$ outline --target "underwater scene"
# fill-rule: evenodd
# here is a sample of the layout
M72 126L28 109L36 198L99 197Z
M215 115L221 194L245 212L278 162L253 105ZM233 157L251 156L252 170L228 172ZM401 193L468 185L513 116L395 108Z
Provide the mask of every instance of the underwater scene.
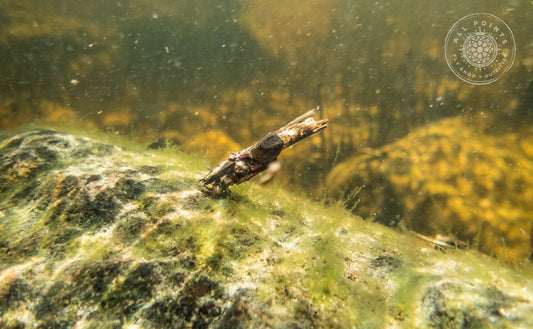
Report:
M256 0L48 0L0 0L0 328L533 328L533 4L533 0L464 1Z

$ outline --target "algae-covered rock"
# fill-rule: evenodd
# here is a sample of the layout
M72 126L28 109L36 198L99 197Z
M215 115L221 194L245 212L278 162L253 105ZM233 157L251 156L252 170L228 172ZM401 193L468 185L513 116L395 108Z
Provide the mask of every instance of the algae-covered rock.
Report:
M533 214L531 206L533 195L533 166L531 148L533 138L520 138L516 132L494 136L477 132L466 124L464 118L453 118L436 122L413 132L404 138L381 148L358 155L339 165L330 174L328 183L333 196L344 198L350 207L359 200L354 212L366 218L372 218L386 225L395 225L402 220L410 229L429 235L443 234L455 236L463 240L478 244L481 251L514 261L532 257ZM363 187L357 195L351 194L359 187ZM532 136L529 131L525 136Z
M0 327L17 328L350 328L475 327L514 328L533 326L533 284L527 274L521 274L473 251L450 250L444 253L411 237L374 223L368 223L336 207L326 207L294 195L275 186L263 187L250 183L234 187L232 193L216 200L201 193L197 181L206 171L206 162L170 149L156 152L132 151L84 138L41 130L21 134L4 140L0 147Z

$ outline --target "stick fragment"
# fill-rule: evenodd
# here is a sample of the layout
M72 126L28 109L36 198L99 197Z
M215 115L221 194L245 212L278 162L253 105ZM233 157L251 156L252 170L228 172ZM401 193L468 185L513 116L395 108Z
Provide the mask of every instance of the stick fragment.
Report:
M270 132L255 144L243 150L232 153L206 176L200 180L208 192L217 195L225 193L230 186L234 184L239 184L248 180L268 168L269 164L277 160L277 156L286 148L305 138L314 134L327 127L328 123L328 119L316 121L313 116L316 109L313 109L292 121L283 127L274 132Z

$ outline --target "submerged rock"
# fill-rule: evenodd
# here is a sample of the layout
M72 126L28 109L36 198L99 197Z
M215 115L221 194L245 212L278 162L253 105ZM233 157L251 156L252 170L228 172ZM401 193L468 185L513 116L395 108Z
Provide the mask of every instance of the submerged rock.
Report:
M396 142L354 157L334 168L327 181L333 196L345 199L349 208L357 202L355 212L367 219L371 219L392 227L402 221L411 229L427 235L445 234L455 236L462 240L477 244L482 252L510 260L517 261L533 257L532 250L533 223L531 209L533 194L533 139L529 137L520 138L517 132L494 136L477 133L465 123L464 118L458 117L439 121L417 130ZM354 193L359 187L363 187L358 194ZM523 136L532 136L529 132Z
M229 196L219 199L209 198L200 192L197 180L205 174L205 161L170 151L132 152L119 147L42 129L18 135L1 142L0 154L0 327L13 328L33 327L42 328L304 328L446 327L461 328L475 327L516 328L533 326L533 284L530 279L472 251L451 250L443 253L413 238L377 224L367 223L339 208L320 205L293 195L275 186L263 187L248 183L235 187Z

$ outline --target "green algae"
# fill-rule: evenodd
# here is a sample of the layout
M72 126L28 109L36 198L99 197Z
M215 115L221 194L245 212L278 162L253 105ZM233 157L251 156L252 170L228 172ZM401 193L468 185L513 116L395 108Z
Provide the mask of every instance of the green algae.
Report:
M267 241L276 243L268 248L281 249L278 254L284 255L272 261L272 270L274 274L269 283L260 289L259 296L269 303L293 303L293 315L299 318L310 308L309 301L330 313L327 317L335 320L325 326L345 327L357 323L373 320L369 323L369 327L382 324L385 317L375 317L380 304L371 290L364 288L362 284L354 285L344 277L344 250L337 237L342 227L351 226L355 223L366 225L360 219L350 216L352 223L346 223L346 212L338 208L324 208L311 202L283 191L276 187L263 191L266 193L257 193L257 187L249 187L248 196L253 195L252 209L245 209L245 219L265 219L269 218L257 210L258 205L276 205L277 212L282 212L283 223L276 232L271 232ZM272 287L284 287L286 297L276 301L272 301ZM370 276L364 275L361 281L368 285L377 285ZM296 241L298 242L298 248L291 248L290 244ZM294 296L295 292L290 292L296 288L303 290ZM360 305L356 308L348 308L343 305ZM260 225L267 227L267 222L263 220ZM373 316L366 318L369 313ZM312 314L306 314L311 318Z
M61 310L70 314L62 320L71 325L76 320L62 304L64 300L74 301L76 305L88 304L97 311L86 326L111 325L109 319L123 317L127 323L138 321L179 321L166 313L186 308L191 320L210 321L217 316L216 309L238 312L219 306L234 303L237 309L244 297L246 304L263 310L262 317L243 320L253 326L265 321L274 327L291 322L297 327L370 328L391 326L408 328L428 324L439 326L452 326L468 322L482 327L489 323L483 316L485 310L510 309L512 303L526 305L530 300L520 296L516 286L530 285L531 274L515 272L495 260L485 258L470 250L448 250L444 253L417 242L414 237L365 221L336 205L326 206L284 189L278 185L260 186L253 181L232 187L232 192L221 198L212 198L199 192L196 180L204 171L204 167L194 167L204 162L171 149L130 155L125 149L104 159L99 166L76 171L76 180L68 175L56 176L61 169L42 177L44 183L36 199L39 206L32 213L26 208L11 210L1 224L6 230L0 231L4 249L12 253L2 258L3 269L11 265L24 263L29 256L48 261L43 273L51 282L37 308L41 323L53 325L55 319L49 314ZM112 201L111 215L100 214L90 205L100 193ZM515 290L508 294L492 284L496 279ZM118 162L122 167L96 177L91 171L117 167ZM102 184L96 194L84 182ZM456 306L466 302L470 318ZM483 304L477 305L471 294L483 296ZM29 226L27 230L16 231L20 224ZM208 309L208 313L200 313L199 304ZM83 188L90 197L80 197ZM504 314L495 318L503 324ZM529 323L520 317L515 323ZM70 168L68 160L64 160L64 168ZM185 164L177 164L178 159L184 159ZM434 314L430 320L425 313ZM113 177L106 186L106 178ZM65 271L66 277L57 274Z

